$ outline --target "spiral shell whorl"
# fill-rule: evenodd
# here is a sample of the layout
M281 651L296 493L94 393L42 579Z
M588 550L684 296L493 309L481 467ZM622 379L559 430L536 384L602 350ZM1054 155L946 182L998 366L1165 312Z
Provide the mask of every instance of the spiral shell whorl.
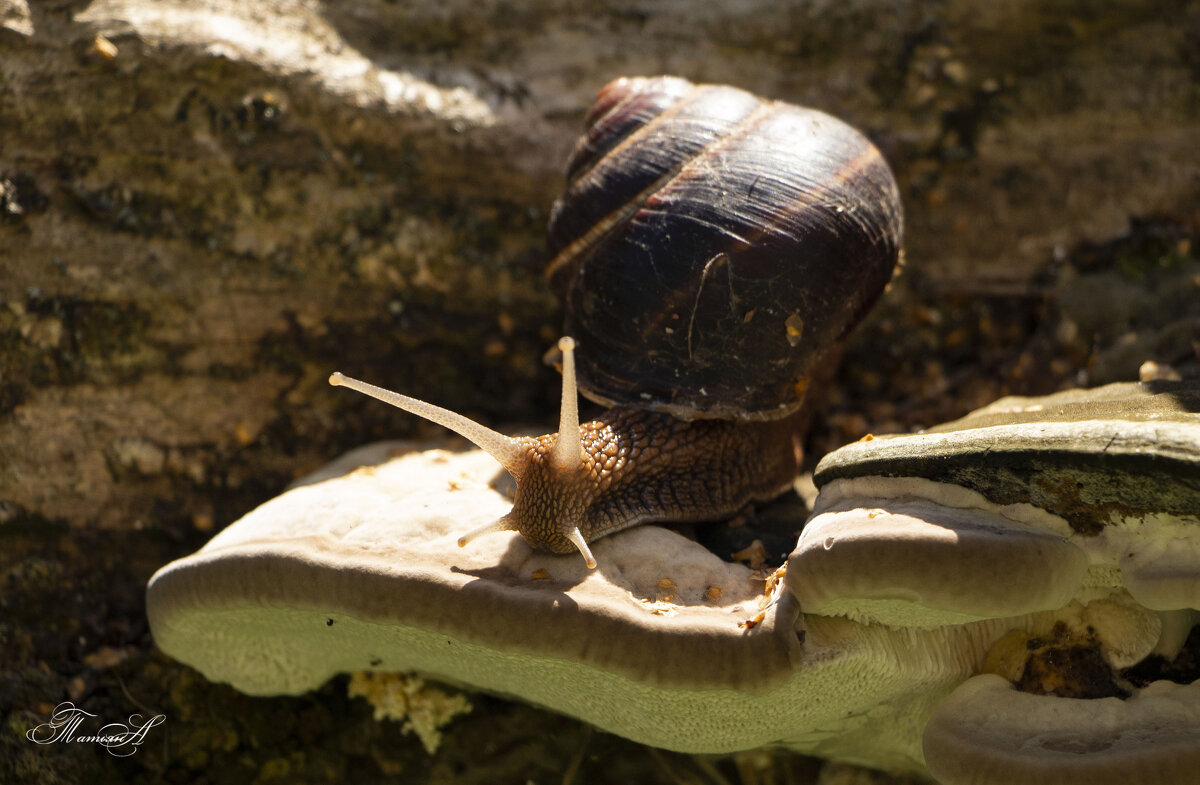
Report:
M759 99L734 87L696 86L675 77L619 79L601 91L570 164L568 188L551 215L550 242L554 258L546 274L567 308L566 331L581 343L580 386L586 395L602 402L640 404L688 417L779 418L799 407L807 374L821 354L853 327L883 290L899 258L903 224L898 189L884 159L865 137L840 121L814 110Z

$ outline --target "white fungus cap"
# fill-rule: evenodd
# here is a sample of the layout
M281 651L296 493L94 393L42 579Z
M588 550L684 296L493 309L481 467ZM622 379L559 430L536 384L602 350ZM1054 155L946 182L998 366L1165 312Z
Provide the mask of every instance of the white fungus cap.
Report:
M1043 785L1193 785L1200 780L1200 683L1182 685L1160 680L1136 691L1130 698L1072 699L1019 692L1000 676L981 674L963 683L937 708L924 731L924 753L931 774L943 785L1011 785L1016 782Z

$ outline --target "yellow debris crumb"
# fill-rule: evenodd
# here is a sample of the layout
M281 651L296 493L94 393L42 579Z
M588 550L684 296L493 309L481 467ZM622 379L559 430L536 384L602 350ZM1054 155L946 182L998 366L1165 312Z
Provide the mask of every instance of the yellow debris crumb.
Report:
M982 672L996 674L1014 683L1020 679L1024 672L1026 662L1029 657L1030 651L1027 645L1030 635L1026 630L1014 629L1005 634L994 643L985 656Z
M773 604L776 603L784 590L784 579L786 575L787 564L786 564L758 579L764 580L764 591L757 599L758 611L755 616L740 622L737 627L748 630L752 629L765 620L767 613Z
M758 569L767 561L768 555L762 540L756 539L747 547L737 552L731 554L731 558L735 561L740 561L745 563L752 569Z
M790 345L794 347L799 345L804 333L804 322L801 316L797 313L792 313L785 321L785 331L786 337Z
M375 720L390 719L403 722L402 731L416 733L427 753L434 754L441 742L442 736L440 730L456 716L470 711L473 707L464 695L451 695L435 687L428 686L424 680L412 674L360 671L352 674L348 687L349 697L364 697L374 708Z
M766 611L761 611L753 617L749 619L744 620L738 624L738 627L746 630L752 629L765 620L766 615Z
M92 45L92 50L97 54L105 58L110 60L116 57L118 53L118 48L109 40L103 36L96 36Z
M85 665L95 669L102 670L114 667L128 658L132 650L128 648L119 649L108 646L104 646L86 656L83 661Z
M677 613L676 606L668 601L653 600L642 598L637 599L643 606L647 610L653 615L666 616L671 616Z
M544 568L539 568L534 570L531 576L533 580L549 580L551 577L550 573Z
M774 595L782 585L787 571L787 564L785 563L765 577L765 594L768 596Z
M238 422L234 429L234 436L238 444L244 447L249 445L254 442L255 436L246 422Z

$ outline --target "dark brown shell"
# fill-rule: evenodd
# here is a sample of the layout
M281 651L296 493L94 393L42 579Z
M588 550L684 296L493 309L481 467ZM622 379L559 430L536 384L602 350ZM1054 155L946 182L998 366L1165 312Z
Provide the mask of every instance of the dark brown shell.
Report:
M882 155L862 134L835 118L811 109L764 100L732 87L695 85L674 77L618 79L602 90L588 117L588 129L569 162L567 190L554 207L550 224L551 263L546 274L567 308L565 332L579 341L579 384L586 395L601 402L641 404L687 417L780 417L798 408L816 359L859 321L883 290L899 259L902 239L902 214L897 185Z

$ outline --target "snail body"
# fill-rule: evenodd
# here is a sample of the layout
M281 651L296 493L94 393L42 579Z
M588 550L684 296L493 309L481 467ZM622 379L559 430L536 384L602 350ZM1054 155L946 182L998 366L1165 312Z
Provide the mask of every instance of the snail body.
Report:
M558 433L534 437L508 437L450 411L335 373L329 378L332 385L349 387L454 430L497 459L517 482L513 509L503 517L458 539L460 547L481 535L496 531L518 531L531 546L555 553L581 552L589 568L597 566L588 544L603 536L647 522L699 521L727 517L752 502L773 498L791 485L798 461L790 430L773 421L742 422L708 419L691 422L640 407L612 407L590 422L578 423L573 340L565 337L558 342L563 358L563 402Z
M701 521L729 517L751 502L774 497L790 486L797 467L796 430L810 380L831 351L880 295L899 260L903 227L897 186L880 153L858 131L818 111L762 100L735 88L695 85L673 77L616 80L600 92L568 168L568 187L551 212L548 282L565 304L567 338L561 339L563 391L558 433L534 438L509 438L447 410L335 374L330 384L346 385L454 430L496 458L517 481L513 510L495 522L460 538L459 546L488 531L518 531L531 546L556 553L581 552L590 568L596 564L588 542L649 521ZM611 408L591 422L578 422L577 391ZM574 337L583 345L577 370Z

